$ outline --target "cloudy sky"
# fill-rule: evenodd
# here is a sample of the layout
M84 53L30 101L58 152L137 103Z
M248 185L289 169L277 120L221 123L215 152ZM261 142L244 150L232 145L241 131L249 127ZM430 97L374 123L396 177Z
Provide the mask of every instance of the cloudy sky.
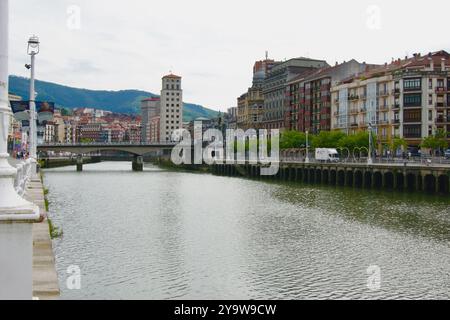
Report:
M407 1L362 0L320 1L282 0L273 1L259 0L173 0L169 1L145 0L10 0L11 45L10 50L10 73L25 76L29 75L23 65L27 62L26 43L29 35L36 34L41 38L41 52L38 57L37 78L81 88L114 90L139 89L159 93L161 76L171 71L184 77L185 101L197 103L217 110L236 105L236 99L251 83L253 61L263 58L267 49L271 58L279 60L301 56L324 59L331 64L353 58L370 63L382 63L398 57L443 49L450 51L450 40L448 36L448 16L450 5L449 0Z

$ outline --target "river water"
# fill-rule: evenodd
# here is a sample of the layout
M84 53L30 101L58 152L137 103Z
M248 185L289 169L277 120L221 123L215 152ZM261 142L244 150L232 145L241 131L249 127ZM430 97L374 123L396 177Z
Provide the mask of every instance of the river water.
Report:
M290 183L265 182L236 178L163 170L147 164L143 172L131 172L131 162L105 162L83 166L83 173L76 173L74 167L45 170L44 181L49 190L50 215L55 225L63 229L63 237L53 240L62 299L393 299L450 298L450 199L441 196L357 190L340 187L323 187ZM80 289L73 289L73 275L67 272L71 265L80 269Z

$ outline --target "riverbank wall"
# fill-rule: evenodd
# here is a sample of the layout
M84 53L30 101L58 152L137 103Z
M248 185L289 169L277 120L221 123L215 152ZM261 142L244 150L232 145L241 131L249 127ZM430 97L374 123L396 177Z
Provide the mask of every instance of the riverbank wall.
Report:
M371 165L354 163L280 163L279 169L276 175L266 176L261 175L261 165L254 165L248 164L236 165L218 164L211 166L210 170L214 175L231 176L237 176L263 180L282 181L300 182L310 184L319 184L366 189L375 189L390 190L410 192L414 191L432 193L448 196L450 196L450 166L393 165L385 164L375 164Z
M77 164L77 159L75 158L45 158L39 160L39 164L41 168L46 169L52 168L56 168L68 166L76 166ZM101 157L86 157L82 159L84 164L94 163L98 163L102 161Z

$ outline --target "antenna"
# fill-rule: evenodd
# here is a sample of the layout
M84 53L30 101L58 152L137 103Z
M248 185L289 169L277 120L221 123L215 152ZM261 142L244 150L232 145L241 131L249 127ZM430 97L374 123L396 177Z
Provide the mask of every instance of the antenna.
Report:
M268 50L267 52L266 50L265 55L266 60L268 60Z

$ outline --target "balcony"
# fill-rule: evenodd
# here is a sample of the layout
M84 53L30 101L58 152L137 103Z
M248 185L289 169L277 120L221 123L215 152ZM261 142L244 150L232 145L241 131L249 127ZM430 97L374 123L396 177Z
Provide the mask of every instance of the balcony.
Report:
M358 122L352 121L351 123L351 127L358 127Z
M400 103L395 103L394 105L394 109L399 109L400 107Z
M387 90L381 90L379 91L379 95L380 97L384 96L388 96L389 95L389 91Z
M379 120L379 124L382 125L389 125L390 123L390 121L388 120Z
M350 109L350 114L358 114L359 110L358 112L358 109Z
M449 124L450 122L450 116L446 116L448 117L441 116L441 117L436 118L435 121L436 124Z
M447 103L443 101L441 102L436 102L435 107L439 109L441 108L445 108L447 107Z
M352 101L360 99L359 98L359 96L357 95L352 95L354 94L348 96L348 100Z
M435 90L436 94L445 94L447 92L447 88L443 86L437 86Z
M360 99L364 99L363 100L367 99L367 94L365 93L363 93L359 95Z
M381 105L383 106L379 106L379 111L388 111L389 110L389 106L387 105Z
M332 114L334 114L334 116L339 116L340 112L338 111L336 111Z
M367 113L367 109L363 107L364 108L360 108L360 112L363 113Z
M360 127L368 127L368 123L364 121L360 121L359 124Z
M399 95L400 93L400 88L396 88L392 90L392 94L395 95Z

